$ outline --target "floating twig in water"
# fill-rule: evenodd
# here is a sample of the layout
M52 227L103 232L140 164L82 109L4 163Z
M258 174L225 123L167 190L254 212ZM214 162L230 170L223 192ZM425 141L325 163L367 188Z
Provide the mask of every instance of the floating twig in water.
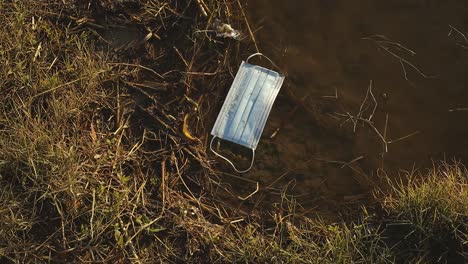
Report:
M452 109L449 109L449 112L466 111L468 111L468 108L456 108Z
M358 122L360 121L364 124L366 124L373 129L376 134L381 140L383 144L384 151L382 152L384 153L388 152L388 145L408 138L415 135L420 133L420 131L417 131L405 136L398 138L394 140L387 140L388 118L388 113L386 117L385 125L383 134L376 128L372 120L378 107L378 103L372 91L372 80L371 80L365 97L359 108L359 110L356 116L351 115L349 112L341 113L335 112L334 114L339 117L346 118L346 120L340 125L342 125L350 121L353 123L353 132L355 133ZM367 118L364 117L365 113L367 109L366 105L369 98L369 94L372 99L374 105L371 112Z
M391 41L384 35L371 35L362 39L373 41L377 46L385 51L391 55L398 60L402 68L405 80L408 80L407 74L406 65L412 68L420 75L425 78L435 77L433 76L429 76L424 73L417 67L401 55L399 55L395 52L398 50L408 53L411 57L417 54L412 50L407 48L399 43Z
M364 156L360 156L356 158L355 158L348 162L343 164L341 167L342 168L343 168L352 164L353 163L358 161L366 157Z
M257 53L260 53L260 51L257 44L254 34L251 28L249 23L242 6L239 0L237 0L238 5L241 12L245 21L248 30L255 47Z
M450 33L449 31L448 36L451 36L452 32L454 31L458 33L463 39L465 43L464 44L460 43L457 43L457 45L463 48L468 49L468 39L465 35L464 33L463 33L459 30L451 25L449 25L450 29Z
M387 143L389 144L397 142L408 138L418 134L420 133L420 131L416 131L408 135L398 138L394 140L388 141Z
M338 99L338 92L336 88L335 89L335 94L332 96L322 96L322 98L329 98Z

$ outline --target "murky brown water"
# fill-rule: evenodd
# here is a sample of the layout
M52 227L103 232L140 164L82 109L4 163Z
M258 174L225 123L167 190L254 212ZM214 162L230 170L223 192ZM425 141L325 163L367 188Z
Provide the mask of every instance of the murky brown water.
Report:
M454 29L449 37L450 25L463 32L468 32L468 6L465 1L435 1L425 0L389 1L309 0L305 1L257 0L248 2L249 17L261 51L276 61L287 75L287 80L274 106L258 149L257 160L253 171L246 175L248 179L261 181L264 185L279 189L289 186L289 192L303 198L303 202L313 202L317 199L352 200L367 192L374 184L379 185L377 170L382 168L389 174L395 175L398 171L430 167L433 161L455 158L468 161L468 111L448 111L452 109L468 107L468 49L463 47L466 40ZM340 114L349 114L357 116L371 80L373 93L378 105L372 119L375 130L368 123L358 122L355 131L353 123ZM375 128L388 142L416 132L420 133L388 145L388 152L384 152L384 145ZM366 119L372 114L373 104L372 96L368 95L362 118ZM348 167L336 162L348 162L360 157ZM273 139L268 138L280 126L280 131ZM362 39L372 35L385 35L372 38L377 41ZM338 98L332 98L337 90Z

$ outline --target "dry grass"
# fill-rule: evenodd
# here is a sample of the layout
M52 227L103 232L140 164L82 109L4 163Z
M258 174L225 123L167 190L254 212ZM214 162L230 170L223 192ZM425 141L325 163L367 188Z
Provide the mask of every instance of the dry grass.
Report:
M390 263L403 257L413 260L434 260L428 241L444 242L447 236L457 249L455 253L442 247L441 261L466 257L466 172L461 166L445 167L432 173L426 182L411 181L397 186L381 206L386 213L383 218L364 211L357 213L354 223L329 223L295 214L293 201L285 201L274 211L251 211L237 205L237 195L222 181L205 151L209 128L206 123L214 117L218 104L228 86L243 49L255 47L247 38L241 43L228 39L218 39L207 31L215 18L230 23L236 28L246 28L239 2L201 1L163 1L147 0L136 4L131 1L0 1L0 14L3 24L0 30L0 150L0 262L27 263L83 262L112 263L191 263ZM129 23L138 28L143 38L118 48L109 46L105 30L126 27ZM401 237L412 242L406 252L399 252ZM409 229L393 231L392 226L403 221Z

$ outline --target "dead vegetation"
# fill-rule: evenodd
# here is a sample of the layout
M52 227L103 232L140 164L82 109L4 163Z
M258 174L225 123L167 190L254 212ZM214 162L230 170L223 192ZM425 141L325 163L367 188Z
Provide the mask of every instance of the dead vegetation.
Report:
M466 172L460 165L434 171L428 182L422 184L411 181L405 185L396 185L394 193L381 204L386 218L364 211L358 214L354 223L330 223L296 214L294 201L286 197L271 210L251 211L248 199L223 182L206 153L209 124L230 82L244 51L257 46L240 1L118 1L13 1L0 1L2 25L0 29L0 95L2 99L0 116L0 262L33 263L79 262L134 263L212 262L225 263L346 263L359 262L390 263L404 256L416 260L435 259L427 253L440 248L440 259L460 261L466 256L466 217L467 213ZM220 38L211 32L216 19L250 32L242 41ZM139 38L117 47L106 32L134 26ZM386 231L396 220L404 222L409 229L393 233ZM402 233L413 241L402 256L399 250ZM364 116L363 105L358 115L359 120L371 122L372 116ZM443 247L447 238L451 247Z

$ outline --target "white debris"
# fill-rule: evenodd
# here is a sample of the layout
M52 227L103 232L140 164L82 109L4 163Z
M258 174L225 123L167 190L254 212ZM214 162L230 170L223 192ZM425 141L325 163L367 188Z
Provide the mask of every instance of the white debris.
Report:
M216 36L221 37L225 37L223 38L229 37L234 39L239 40L241 36L241 33L237 30L233 29L231 25L224 23L223 23L218 20L217 20L213 23L213 27L216 33Z

